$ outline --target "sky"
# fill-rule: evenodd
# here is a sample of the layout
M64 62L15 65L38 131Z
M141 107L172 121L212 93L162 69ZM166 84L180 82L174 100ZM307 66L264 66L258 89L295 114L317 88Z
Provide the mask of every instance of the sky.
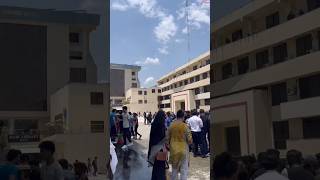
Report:
M156 85L156 81L161 77L205 52L209 51L210 43L209 33L210 17L210 0L188 0L188 7L186 7L186 0L110 0L111 7L110 38L110 54L112 63L138 65L142 67L139 73L139 77L142 87L149 87ZM188 24L186 20L186 14L188 14ZM187 27L189 27L189 33L187 33Z
M35 8L46 9L69 10L85 10L89 13L92 13L100 15L100 23L95 32L94 30L91 34L90 49L98 69L98 81L105 82L107 78L106 69L107 71L107 52L106 50L108 46L108 42L105 41L107 35L106 16L106 9L107 7L106 0L0 0L0 6L13 6Z

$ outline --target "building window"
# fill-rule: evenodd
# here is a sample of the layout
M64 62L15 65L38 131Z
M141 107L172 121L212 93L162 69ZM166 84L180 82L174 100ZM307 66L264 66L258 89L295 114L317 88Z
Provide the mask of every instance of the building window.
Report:
M207 79L208 77L208 73L203 73L202 76L203 79Z
M309 0L307 1L308 5L308 10L311 11L320 7L320 0Z
M209 65L210 63L210 59L208 60L206 60L206 65Z
M70 51L69 58L72 60L82 60L83 58L82 52L80 51Z
M136 74L136 72L132 71L132 76L135 76Z
M281 121L277 122L273 122L273 131L274 141L274 145L276 149L286 149L287 147L286 140L289 139L289 126L288 121Z
M272 102L272 106L276 106L281 104L279 103L287 102L287 88L286 83L282 83L280 84L279 84L271 86Z
M193 66L193 70L196 70L198 67L197 66Z
M197 75L195 78L196 83L198 81L200 81L200 75Z
M164 104L160 104L159 108L164 108L165 107Z
M147 91L144 91L144 95L147 95Z
M79 43L80 41L80 34L78 33L69 33L69 42L72 43Z
M248 57L244 57L246 58L243 58L237 61L239 62L237 62L238 68L238 73L239 75L247 73L249 70L249 61Z
M101 105L105 104L102 102L104 101L103 98L103 93L101 92L91 92L90 94L91 100L91 104L94 105Z
M170 89L173 89L173 84L171 84L170 87Z
M190 83L193 83L194 81L194 77L191 77L190 79Z
M104 121L91 121L90 128L91 126L91 133L103 133L104 131Z
M155 93L155 89L152 89L152 93Z
M180 81L179 84L180 87L183 86L183 81Z
M161 93L161 89L158 89L158 93Z
M142 91L140 89L138 92L138 95L142 95Z
M184 80L184 84L187 85L188 84L188 80Z
M320 138L320 133L319 129L320 125L320 116L316 117L308 118L303 119L303 136L305 139L316 138Z
M196 88L195 90L194 88L195 94L195 95L200 94L200 88Z
M260 69L266 66L267 64L268 66L269 61L268 50L266 50L261 52L260 52L256 54L256 68L259 69Z
M138 100L138 104L143 104L143 100Z
M279 25L280 21L279 16L279 12L275 12L277 13L274 13L266 17L266 28L268 29L277 25Z
M282 44L277 46L273 48L273 52L274 64L279 63L285 61L288 56L287 49L287 44L285 43Z
M136 78L132 78L132 81L136 81Z
M243 34L241 29L239 30L238 30L233 33L232 34L232 40L233 42L239 40L243 38Z
M231 77L232 75L232 73L233 69L232 71L233 66L232 68L232 63L228 63L224 65L223 64L222 71L222 79L226 79Z
M209 92L210 92L210 86L208 85L203 87L204 93Z
M197 100L195 101L196 105L196 109L199 109L200 107L200 100Z
M132 83L132 88L137 88L137 83Z
M147 100L144 100L144 103L147 104Z
M210 99L205 99L205 105L210 105Z
M70 68L70 82L78 83L82 83L86 82L86 69L84 68Z
M305 36L297 39L296 42L296 53L297 57L302 56L308 54L309 54L312 49L312 38L311 34L309 34Z
M171 104L169 103L165 104L164 103L164 108L170 108L171 106Z
M316 75L315 75L308 77L299 79L299 83L300 97L303 99L308 98L320 96L320 74Z
M16 119L14 122L14 133L17 134L34 134L38 129L38 120L26 119Z

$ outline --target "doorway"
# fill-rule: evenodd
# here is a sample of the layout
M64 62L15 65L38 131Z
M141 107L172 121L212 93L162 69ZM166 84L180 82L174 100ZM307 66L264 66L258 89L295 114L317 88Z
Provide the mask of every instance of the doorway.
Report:
M185 102L183 101L184 102L180 102L180 106L183 111L185 111Z
M236 127L229 127L225 128L226 136L226 140L227 152L229 152L233 155L235 156L239 156L241 155L240 138L240 131L239 126L234 126Z

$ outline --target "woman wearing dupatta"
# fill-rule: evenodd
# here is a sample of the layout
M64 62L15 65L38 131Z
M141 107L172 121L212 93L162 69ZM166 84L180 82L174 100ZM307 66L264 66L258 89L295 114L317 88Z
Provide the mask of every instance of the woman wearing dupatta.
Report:
M152 176L151 180L166 180L166 160L159 160L159 158L157 158L158 153L165 152L167 151L166 146L166 131L165 122L166 116L164 111L160 110L156 115L153 122L152 121L151 127L149 144L148 157L148 161L151 166L153 166L152 175Z

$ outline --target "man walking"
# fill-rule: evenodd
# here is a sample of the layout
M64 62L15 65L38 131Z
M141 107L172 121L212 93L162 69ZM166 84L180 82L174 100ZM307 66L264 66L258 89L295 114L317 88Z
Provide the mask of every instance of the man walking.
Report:
M201 144L203 144L201 130L202 126L203 128L203 123L201 119L197 116L197 112L195 110L192 112L192 116L187 120L187 122L191 130L193 142L193 151L194 157L198 156L199 155L198 150L200 145L201 150L201 153L202 157L206 157L206 153L204 148L202 146L201 148Z
M147 122L147 116L146 112L143 113L144 119L144 123L146 126Z
M111 113L110 114L110 120L109 118L110 124L110 137L112 142L114 142L117 132L116 131L116 109L113 109Z
M202 109L200 109L200 117L203 123L203 127L201 129L201 145L206 154L209 153L208 149L207 134L209 137L209 128L210 124L208 116L206 115L204 110Z
M125 106L122 107L123 111L122 115L123 121L123 134L124 146L121 148L125 149L129 146L133 145L132 141L131 140L130 125L129 118L130 118L128 113L127 111L127 107ZM127 146L127 138L129 142L129 143Z
M98 167L97 164L97 158L98 160L97 155L92 162L92 166L94 171L93 174L95 176L97 176Z
M192 139L190 131L187 125L183 122L184 120L184 111L180 110L177 113L177 120L173 121L171 125L168 130L168 139L170 148L170 158L169 160L172 165L172 173L171 180L176 180L178 176L179 172L180 174L181 180L187 180L189 164L189 144L192 144Z
M41 179L48 180L64 180L63 171L62 167L60 165L54 158L55 149L55 145L53 142L49 141L42 141L39 146L41 159L43 160L43 163L41 167Z

